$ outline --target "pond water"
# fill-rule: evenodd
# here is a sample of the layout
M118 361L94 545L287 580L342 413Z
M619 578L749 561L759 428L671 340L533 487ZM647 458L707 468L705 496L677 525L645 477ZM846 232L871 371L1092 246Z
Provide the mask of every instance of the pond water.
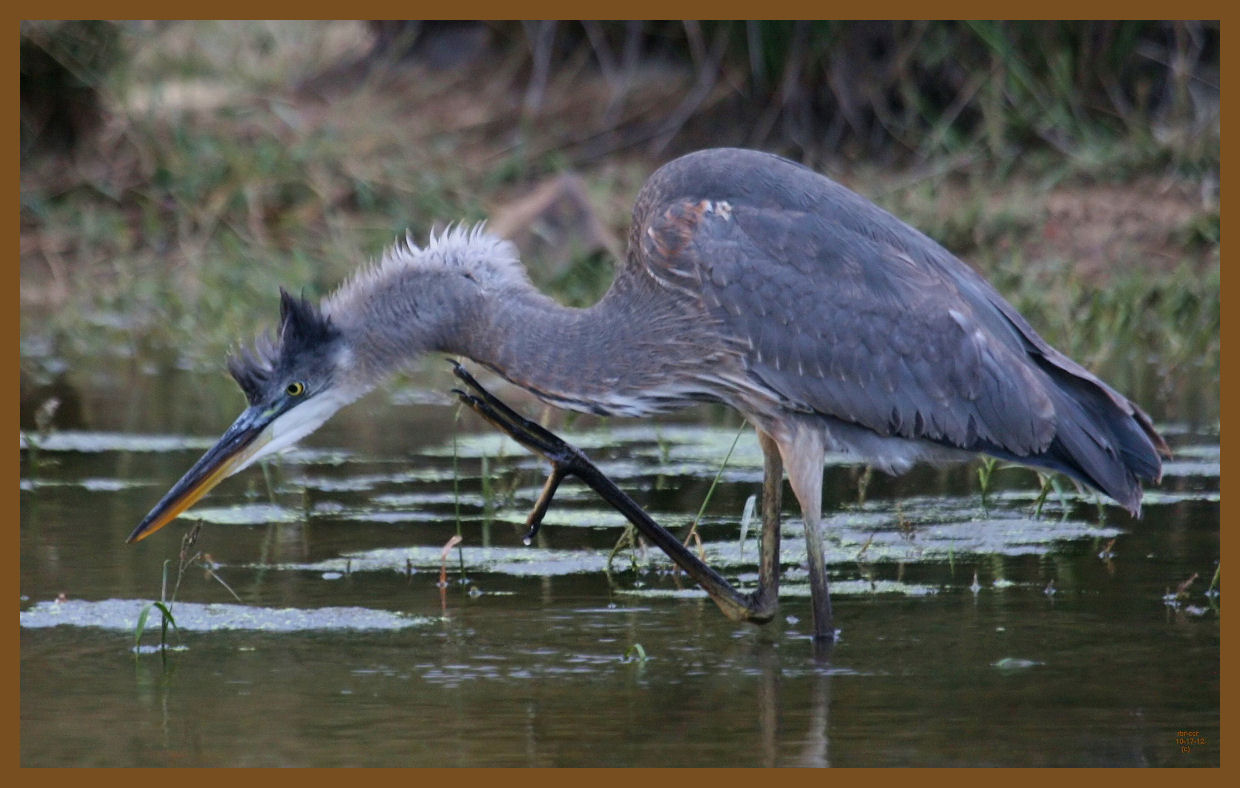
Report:
M446 402L451 377L438 365L354 406L280 461L228 480L181 519L136 546L123 540L146 511L230 422L242 398L222 376L100 376L81 397L79 423L25 434L21 457L21 764L28 766L820 766L1219 766L1220 599L1210 586L1220 559L1218 426L1162 425L1177 454L1137 520L1064 482L1038 505L1039 479L1032 471L998 466L983 501L975 465L919 469L897 480L876 474L859 494L860 470L834 461L826 469L828 556L840 640L826 652L811 645L803 542L794 498L785 494L784 586L778 619L764 627L731 623L656 551L618 544L625 523L582 485L567 480L534 544L522 545L524 518L543 482L545 463ZM675 421L555 421L557 432L578 445L661 523L683 534L719 475L699 526L707 562L744 587L756 579L757 523L744 527L747 501L761 490L761 456L751 430L744 428L721 474L740 422L718 410L700 408ZM134 627L161 590L178 625L161 636L160 612L151 609L138 647ZM178 573L181 537L201 521L192 565ZM523 411L537 416L539 407L517 397Z

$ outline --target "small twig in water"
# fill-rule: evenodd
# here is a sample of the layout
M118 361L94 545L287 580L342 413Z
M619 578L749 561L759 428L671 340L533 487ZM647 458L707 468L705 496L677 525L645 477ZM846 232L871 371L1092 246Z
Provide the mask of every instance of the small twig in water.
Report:
M447 584L446 575L446 563L449 555L453 547L460 543L463 538L459 535L453 535L445 544L441 553L441 569L440 578L438 584L439 588L446 588Z
M1114 547L1117 540L1116 538L1111 538L1099 553L1098 556L1101 560L1108 562L1115 557Z
M447 581L446 576L446 565L449 553L451 552L452 548L462 541L461 535L453 535L445 544L441 553L441 570L438 585L441 597L441 615L446 617L447 613L446 596Z
M871 533L856 555L854 560L859 562L874 540L875 533Z
M1175 599L1180 600L1188 597L1188 589L1195 581L1199 579L1199 574L1194 572L1189 578L1178 585L1174 595Z

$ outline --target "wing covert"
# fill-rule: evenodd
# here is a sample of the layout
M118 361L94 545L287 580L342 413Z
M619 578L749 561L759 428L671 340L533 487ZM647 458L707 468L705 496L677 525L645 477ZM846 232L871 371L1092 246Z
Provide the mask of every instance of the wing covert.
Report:
M1032 364L1020 338L994 306L977 298L979 275L912 229L907 240L888 233L871 233L824 219L818 212L741 204L726 200L677 200L648 216L640 241L646 270L664 286L695 295L720 326L745 346L748 373L794 407L825 414L869 428L880 435L929 440L975 451L992 445L1021 456L1044 450L1055 435L1054 411L1045 376Z

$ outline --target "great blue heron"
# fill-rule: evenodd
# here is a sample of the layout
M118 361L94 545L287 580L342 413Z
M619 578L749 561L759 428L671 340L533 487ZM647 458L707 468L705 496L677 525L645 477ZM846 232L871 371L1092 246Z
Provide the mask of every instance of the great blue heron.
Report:
M964 459L979 453L1065 473L1139 515L1142 481L1158 481L1167 447L1142 409L1051 346L978 274L928 237L828 178L773 154L716 148L677 158L651 176L636 199L625 262L605 296L589 309L566 308L535 289L510 242L459 225L431 237L425 249L407 239L316 305L282 292L279 334L229 358L229 368L250 406L138 525L128 541L141 540L173 519L225 477L311 433L343 406L384 381L395 369L430 351L469 357L555 406L610 416L643 416L710 400L734 407L755 427L765 456L762 548L757 592L741 596L671 538L660 542L734 618L768 621L777 607L780 491L785 470L801 509L807 541L815 637L834 637L821 532L821 492L825 451L844 451L891 474L903 472L916 462ZM585 477L571 451L480 392L470 404L558 464ZM537 507L544 509L560 478L554 472ZM629 519L644 517L630 501Z

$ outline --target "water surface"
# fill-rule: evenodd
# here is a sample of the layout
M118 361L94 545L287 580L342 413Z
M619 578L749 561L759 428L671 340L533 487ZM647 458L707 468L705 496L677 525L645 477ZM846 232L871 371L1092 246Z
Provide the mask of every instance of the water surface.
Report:
M826 475L829 562L840 641L828 653L811 647L802 527L791 494L786 495L783 593L779 618L766 628L731 623L656 551L616 546L624 521L582 486L568 480L534 544L522 545L523 520L543 481L543 462L442 401L450 381L439 368L359 403L279 462L227 481L186 516L138 545L122 544L136 522L227 424L241 401L227 380L195 375L103 381L86 393L82 425L29 435L21 453L21 760L23 765L766 766L1218 766L1220 597L1206 592L1219 558L1219 451L1216 433L1198 426L1164 425L1177 454L1138 521L1064 482L1037 508L1039 480L1031 470L999 468L983 504L974 467L920 468L900 480L875 475L860 500L858 468L831 463ZM669 529L688 528L737 433L737 419L706 409L664 422L578 420L560 429ZM758 524L741 528L747 501L761 489L761 456L750 430L745 429L699 524L707 561L744 587L755 583ZM204 523L171 608L181 624L161 655L157 610L136 649L133 630L141 610L175 585L181 538L195 522ZM443 545L460 530L462 544L443 558ZM1174 591L1197 573L1180 599Z

